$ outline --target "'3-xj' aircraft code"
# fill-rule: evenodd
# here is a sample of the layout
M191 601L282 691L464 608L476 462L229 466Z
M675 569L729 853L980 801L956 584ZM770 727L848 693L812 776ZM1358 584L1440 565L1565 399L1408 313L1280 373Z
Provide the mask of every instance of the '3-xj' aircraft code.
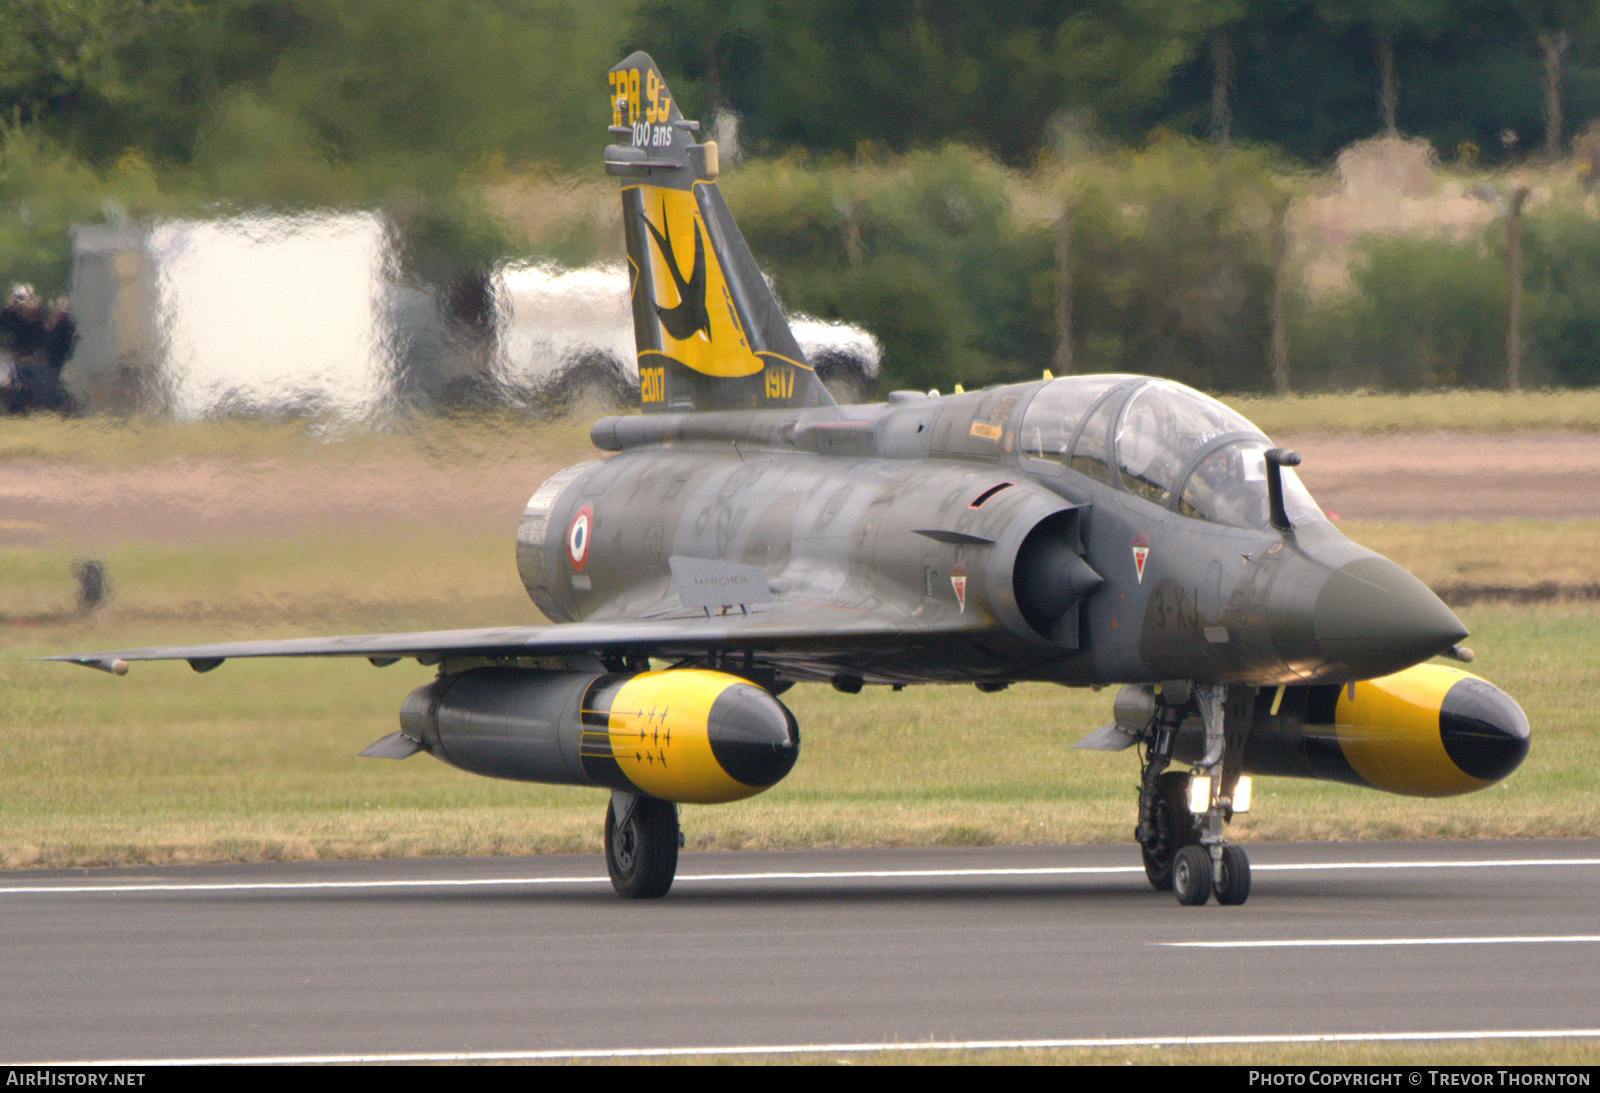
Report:
M1201 624L1198 609L1198 593L1175 588L1158 587L1154 593L1155 622L1158 629L1199 629Z

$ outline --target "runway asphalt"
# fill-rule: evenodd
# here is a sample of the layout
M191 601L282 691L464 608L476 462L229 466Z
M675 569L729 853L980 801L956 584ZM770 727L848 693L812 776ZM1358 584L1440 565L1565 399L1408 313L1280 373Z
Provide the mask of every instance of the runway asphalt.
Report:
M685 854L673 892L659 903L615 899L599 857L351 862L0 873L0 1063L479 1056L536 1057L637 1050L901 1043L1041 1042L1242 1037L1567 1034L1600 1038L1600 840L1250 845L1255 890L1246 906L1186 908L1147 887L1133 846Z

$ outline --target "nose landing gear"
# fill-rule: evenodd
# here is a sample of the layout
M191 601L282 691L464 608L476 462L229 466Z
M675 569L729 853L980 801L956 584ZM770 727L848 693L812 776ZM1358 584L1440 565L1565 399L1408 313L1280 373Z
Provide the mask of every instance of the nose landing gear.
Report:
M1256 688L1168 684L1156 696L1155 710L1144 735L1146 747L1142 769L1139 822L1136 831L1148 880L1156 890L1173 890L1181 905L1205 905L1214 894L1220 905L1244 904L1251 890L1250 866L1243 848L1226 842L1223 829L1234 813L1234 796L1241 772L1244 740L1251 723ZM1166 770L1181 723L1197 707L1205 728L1205 752L1190 772ZM1191 811L1191 781L1203 778L1205 810Z

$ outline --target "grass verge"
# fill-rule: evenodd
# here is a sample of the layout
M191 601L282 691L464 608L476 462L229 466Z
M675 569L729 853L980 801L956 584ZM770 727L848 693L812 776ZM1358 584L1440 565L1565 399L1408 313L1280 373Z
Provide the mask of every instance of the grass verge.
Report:
M1567 429L1592 432L1600 429L1600 388L1514 392L1450 390L1406 394L1373 392L1357 392L1279 397L1230 397L1225 400L1270 435L1322 431L1373 433L1418 431L1440 429L1500 432L1525 429Z

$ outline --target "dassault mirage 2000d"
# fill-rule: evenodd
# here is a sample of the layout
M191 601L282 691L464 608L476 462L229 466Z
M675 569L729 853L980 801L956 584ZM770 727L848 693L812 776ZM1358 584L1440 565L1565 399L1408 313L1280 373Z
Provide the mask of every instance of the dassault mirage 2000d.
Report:
M1496 687L1453 667L1421 663L1441 653L1468 660L1462 624L1424 585L1393 563L1348 541L1328 523L1290 468L1300 461L1226 406L1179 384L1129 375L1073 376L945 396L895 391L884 405L837 406L807 362L719 193L716 144L698 142L649 57L638 52L611 71L612 137L604 168L620 180L644 414L599 420L591 439L612 456L559 471L532 494L516 538L517 568L533 601L557 625L123 650L58 657L122 675L130 661L183 659L203 673L236 656L362 656L381 666L411 656L439 673L402 703L399 729L362 754L401 759L420 751L484 776L609 788L605 843L610 879L623 897L662 897L673 883L680 843L677 805L747 798L783 779L798 758L799 727L777 696L797 681L824 681L847 693L869 685L968 683L990 692L1024 680L1075 686L1121 684L1113 720L1079 746L1140 749L1137 833L1150 883L1188 904L1245 902L1251 888L1248 860L1223 827L1248 801L1248 773L1326 779L1426 797L1465 793L1504 778L1526 755L1530 728L1520 708Z

